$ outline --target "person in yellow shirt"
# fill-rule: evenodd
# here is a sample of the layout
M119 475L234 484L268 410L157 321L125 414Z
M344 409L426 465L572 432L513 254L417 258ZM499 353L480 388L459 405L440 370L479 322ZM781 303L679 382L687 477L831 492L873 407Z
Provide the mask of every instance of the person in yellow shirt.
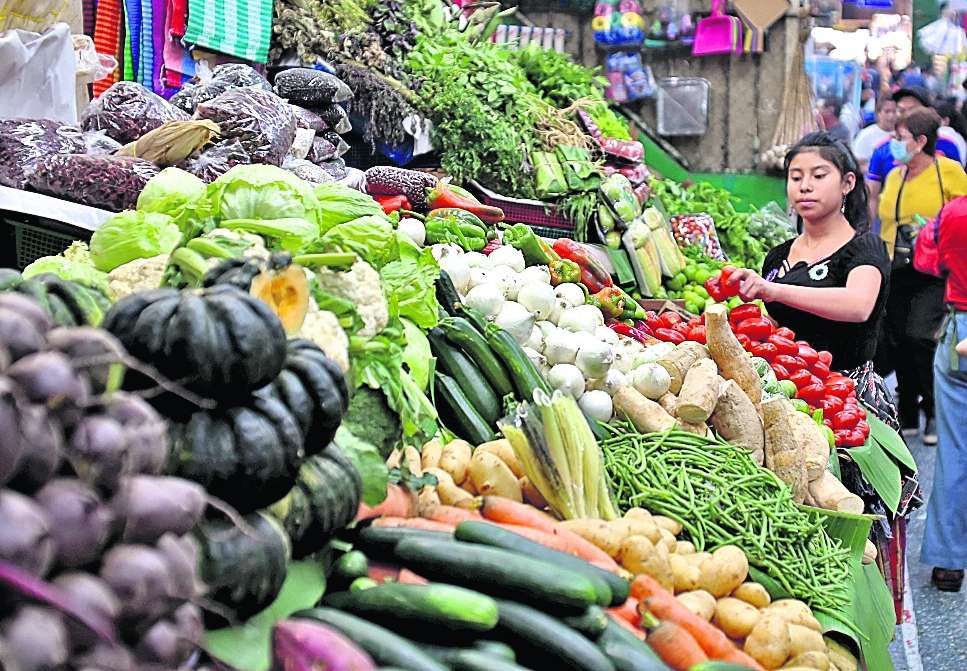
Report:
M890 150L899 165L887 175L879 199L878 212L881 223L880 235L886 244L892 260L891 287L887 308L885 341L889 362L897 374L898 409L905 436L918 434L920 410L925 414L924 445L936 444L933 405L933 360L935 345L934 336L943 318L944 280L918 272L912 266L913 240L918 229L915 214L927 220L935 217L946 202L967 194L967 175L959 162L934 154L941 118L932 108L918 108L898 120Z

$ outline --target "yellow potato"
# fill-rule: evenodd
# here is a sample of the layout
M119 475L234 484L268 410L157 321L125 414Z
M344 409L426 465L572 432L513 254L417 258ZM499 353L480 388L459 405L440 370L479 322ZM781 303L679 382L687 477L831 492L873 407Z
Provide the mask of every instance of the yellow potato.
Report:
M539 509L543 509L547 507L547 503L537 488L526 475L517 481L521 489L524 500L531 505Z
M827 647L824 639L821 633L801 625L793 624L788 624L789 628L791 640L791 645L790 654L794 656L813 651L826 653Z
M767 614L760 619L746 638L744 645L744 651L751 656L769 671L779 668L788 659L791 648L791 638L787 622L782 618L774 614Z
M683 527L680 523L666 516L657 515L652 518L659 527L667 529L674 537L675 536L682 532Z
M455 484L451 476L445 471L439 468L430 467L425 469L425 473L429 473L437 477L438 483L435 488L440 500L443 505L454 505L460 501L467 500L472 500L473 496Z
M476 452L470 460L468 471L470 480L478 493L485 496L490 495L496 495L519 502L523 502L522 492L517 479L509 467L495 454L488 452Z
M771 613L776 614L786 619L787 623L801 625L821 633L823 628L813 615L807 604L801 601L793 599L781 599L771 603L766 609Z
M781 669L784 671L800 668L805 669L811 669L817 671L830 671L830 662L829 657L825 652L813 651L809 651L793 656Z
M624 539L614 534L608 522L598 519L575 519L561 522L560 526L577 534L602 550L611 557L617 558Z
M408 470L416 477L420 477L422 474L422 465L421 456L418 450L412 446L406 446L403 452Z
M618 562L626 569L635 574L646 574L653 578L666 590L673 591L674 587L674 580L667 556L663 557L659 549L647 538L643 536L631 536L624 539L619 548L617 555Z
M715 599L702 590L697 591L684 592L675 596L688 610L706 621L711 621L715 610ZM709 596L706 599L704 595Z
M630 518L626 517L607 522L609 527L619 542L623 538L633 535L641 535L646 537L654 543L659 543L662 539L659 527L650 518Z
M693 554L697 551L693 543L689 541L678 540L675 549L675 554L682 555L688 555Z
M468 475L469 464L472 454L473 448L466 440L455 439L444 446L438 467L450 474L453 481L458 485L463 483Z
M669 553L674 553L677 545L677 541L674 534L671 533L667 528L659 527L660 541L658 541L668 549Z
M493 453L501 459L510 469L518 480L525 475L517 457L511 444L507 439L501 439L481 444L474 450L474 454L480 451Z
M700 572L698 567L690 564L686 561L682 555L674 554L669 556L669 565L672 571L674 583L675 592L687 592L699 589Z
M700 566L700 583L702 588L707 590L717 598L725 596L744 582L748 574L748 561L743 551L735 546L727 545L719 548L712 554L711 558L703 562Z
M400 466L403 453L398 448L394 448L385 463L388 469L399 468Z
M762 615L757 608L737 598L731 597L723 597L716 602L713 619L714 624L720 628L729 638L742 639L748 636Z
M440 498L435 486L426 486L421 489L417 498L417 508L419 513L422 513L430 507L442 505Z
M711 558L711 553L703 552L697 552L693 554L681 555L689 565L693 565L699 568L705 560Z
M443 447L437 440L431 440L424 444L421 450L421 466L423 469L430 468L438 468L440 460L442 455Z
M771 597L765 587L759 583L753 582L746 582L733 589L732 596L746 602L757 608L765 608L769 606L771 602Z

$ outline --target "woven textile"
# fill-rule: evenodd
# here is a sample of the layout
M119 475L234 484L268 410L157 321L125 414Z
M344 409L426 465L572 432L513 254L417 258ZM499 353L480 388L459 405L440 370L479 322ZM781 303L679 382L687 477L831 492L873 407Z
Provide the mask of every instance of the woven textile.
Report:
M188 0L188 20L185 35L185 42L247 60L262 63L266 63L271 35L272 0Z
M122 27L122 12L120 0L100 0L97 4L94 37L95 48L98 53L119 57L119 52ZM117 69L105 78L93 83L93 91L95 98L119 79L119 73Z

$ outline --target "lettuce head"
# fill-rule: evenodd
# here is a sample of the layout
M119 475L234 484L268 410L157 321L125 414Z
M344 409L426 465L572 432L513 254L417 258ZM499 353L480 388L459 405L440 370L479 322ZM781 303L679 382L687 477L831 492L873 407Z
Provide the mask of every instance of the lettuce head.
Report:
M207 207L206 184L196 176L178 168L168 167L147 182L137 201L137 210L169 215L183 231L187 221L202 214Z
M102 223L94 232L91 239L90 248L91 257L95 268L103 272L108 272L121 265L138 258L149 258L162 254L169 254L180 241L181 233L173 218L165 214L128 210L113 216Z
M219 221L232 220L250 220L303 219L315 225L318 230L320 204L308 183L287 171L272 165L253 164L235 166L212 182L206 190L212 213Z

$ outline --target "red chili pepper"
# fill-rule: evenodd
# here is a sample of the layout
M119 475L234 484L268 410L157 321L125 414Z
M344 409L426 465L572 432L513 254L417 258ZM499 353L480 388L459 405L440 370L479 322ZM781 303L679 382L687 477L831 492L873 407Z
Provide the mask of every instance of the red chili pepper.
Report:
M833 420L834 428L839 429L853 429L861 419L859 415L855 410L849 409L844 409L834 415Z
M828 377L824 384L826 394L836 396L844 400L846 399L852 388L845 380L848 378L837 378L830 380Z
M825 390L822 384L814 384L798 389L798 397L811 404L818 405L826 395Z
M386 196L380 195L372 195L371 197L375 199L379 203L386 214L402 209L410 210L411 208L410 203L405 195Z
M494 225L504 219L504 213L500 208L481 204L480 202L451 190L446 180L439 180L433 189L427 188L427 205L429 209L450 208L450 207L462 209L473 213L488 225Z
M651 339L649 335L637 328L617 322L607 324L607 326L617 333L634 339L643 343L647 342Z
M830 376L830 371L827 365L821 361L817 361L808 367L811 373L822 380L826 380Z
M737 340L742 347L747 350L749 346L752 341L748 336L744 334L738 333L736 336Z
M655 337L666 342L671 342L677 345L686 340L685 336L678 332L668 328L660 328L655 330Z
M694 341L698 342L702 344L706 344L706 327L703 325L693 326L690 332L688 339Z
M704 283L704 288L712 299L716 302L723 302L727 297L725 293L724 293L717 276L711 276Z
M781 365L787 369L791 374L797 371L805 368L801 360L796 357L787 355L780 354L775 357L775 363Z
M843 440L843 447L855 447L863 445L865 442L866 438L861 431L857 429L853 429L848 432L848 436Z
M766 340L773 332L773 328L772 324L768 319L761 318L752 318L744 320L736 326L736 332L746 335L751 339L762 342Z
M830 352L826 351L818 351L819 361L823 362L827 367L830 366L832 360L832 356Z
M672 311L666 311L659 316L659 319L664 327L669 328L683 321L680 315Z
M602 264L588 251L575 241L565 238L558 238L553 245L553 250L563 258L575 261L582 269L582 281L588 288L591 293L596 293L606 287L612 286L612 278Z
M781 336L776 333L772 333L767 339L767 342L774 344L777 347L779 354L794 356L798 356L799 347L791 340Z
M775 330L775 333L780 336L787 338L792 341L795 341L795 333L790 329L786 327L780 327Z
M722 267L718 278L720 287L721 290L726 297L732 297L738 294L739 287L739 283L729 285L728 280L733 273L737 271L737 267L733 265L729 264Z
M819 406L823 408L823 413L824 417L831 417L840 411L844 408L844 404L843 400L835 396L828 395L819 401Z
M770 365L778 380L784 380L789 378L789 372L784 366L774 363Z
M746 319L753 318L758 318L762 316L761 311L758 305L751 303L746 303L733 308L729 313L729 320L733 325L737 324Z
M797 355L805 361L808 367L818 362L818 353L811 347L803 345L798 345L798 351Z
M789 380L795 384L797 389L807 386L811 384L815 384L814 380L817 380L808 370L802 369L790 373Z

